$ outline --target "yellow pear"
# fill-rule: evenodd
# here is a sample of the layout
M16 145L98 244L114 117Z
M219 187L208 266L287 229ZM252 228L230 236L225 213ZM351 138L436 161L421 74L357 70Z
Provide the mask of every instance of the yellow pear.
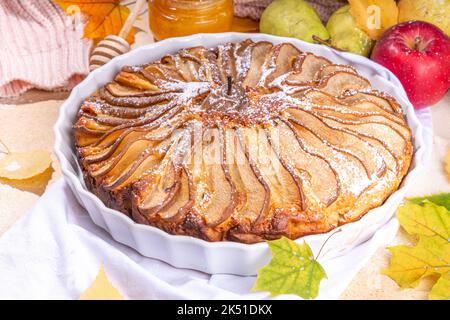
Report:
M428 22L437 26L442 30L450 37L450 0L401 0L398 5L399 9L399 22L414 20L419 20Z

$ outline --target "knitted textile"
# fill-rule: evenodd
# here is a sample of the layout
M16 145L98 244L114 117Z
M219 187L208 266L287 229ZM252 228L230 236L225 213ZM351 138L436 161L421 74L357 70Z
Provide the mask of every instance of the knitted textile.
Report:
M235 11L235 15L241 17L247 17L258 21L261 15L264 10L273 0L234 0ZM331 14L336 10L348 2L345 0L306 0L317 12L321 18L322 22L326 23Z
M88 58L92 41L83 39L83 26L74 27L71 18L66 15L61 8L49 0L1 0L0 5L0 32L2 40L0 44L0 98L9 97L14 97L32 88L38 88L48 90L59 90L70 89L84 77L89 71Z

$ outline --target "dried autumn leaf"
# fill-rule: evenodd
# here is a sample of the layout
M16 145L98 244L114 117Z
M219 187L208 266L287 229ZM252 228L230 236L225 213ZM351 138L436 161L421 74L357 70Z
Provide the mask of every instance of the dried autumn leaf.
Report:
M429 299L432 300L450 300L450 274L446 274L446 275L441 276L434 286L433 287L429 295Z
M0 178L4 178L12 180L22 180L31 178L38 175L42 173L50 167L52 161L49 152L44 150L35 151L18 153L7 153L4 157L0 159Z
M398 23L398 8L395 0L349 0L351 8L351 13L359 28L366 32L372 40L378 40L383 32L390 27Z
M103 265L100 268L99 272L91 286L83 293L81 295L79 299L82 300L124 300L123 296L119 292L112 284L108 278Z
M382 272L387 275L397 283L400 287L407 288L411 288L416 287L422 278L432 275L443 275L450 272L450 243L443 244L436 238L421 237L416 246L412 247L402 245L388 248L392 255L389 267Z
M294 294L306 299L317 297L321 280L327 277L324 269L314 257L312 251L306 242L299 244L285 237L280 239L267 242L272 253L272 258L269 264L258 270L256 281L252 291L269 291L272 295L289 294Z
M43 172L37 175L30 178L19 180L13 180L4 178L0 178L0 184L5 184L11 187L22 191L36 194L37 196L41 196L45 191L48 184L51 179L54 172L53 168L51 166Z
M130 12L128 7L120 4L120 0L55 0L57 4L61 6L65 10L72 6L77 6L80 10L87 18L87 23L84 29L84 37L92 39L97 42L109 35L117 35L120 31L126 20ZM130 44L134 43L134 31L132 28L126 39Z
M401 287L415 287L422 278L429 276L438 276L439 278L432 289L429 296L430 299L449 298L450 256L450 211L446 207L438 205L430 201L435 201L440 203L448 201L448 194L441 194L425 197L408 199L411 203L401 206L397 212L397 216L403 228L410 234L420 238L415 246L404 246L402 245L388 248L392 255L389 267L382 272L389 276Z

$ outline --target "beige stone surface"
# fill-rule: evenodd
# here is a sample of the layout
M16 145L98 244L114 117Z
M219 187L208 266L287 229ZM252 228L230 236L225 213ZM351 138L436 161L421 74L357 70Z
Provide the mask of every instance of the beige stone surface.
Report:
M23 151L39 149L52 150L54 141L53 126L57 118L59 108L68 93L51 93L39 91L31 91L18 99L7 101L0 101L0 139L13 151ZM363 269L357 275L342 295L341 299L425 299L432 283L430 280L423 281L417 289L402 290L389 278L381 274L380 270L388 265L389 253L385 248L380 248ZM450 147L450 92L441 102L432 108L434 129L434 137L433 152L427 167L410 192L410 195L422 195L440 192L450 192L450 184L443 172L442 162L445 154ZM46 184L50 184L62 176L57 161L53 154L52 172L43 177L31 187L20 185L12 185L0 180L0 236L16 221L30 209L44 191ZM151 33L138 32L135 47L152 41ZM409 242L407 235L400 231L392 245ZM146 16L139 22L142 29L146 30Z
M56 121L61 100L44 100L36 103L16 104L0 104L0 118L3 122L0 126L0 139L7 145L11 152L22 152L40 149L52 151L54 139L53 130L53 126ZM44 191L48 176L29 187L18 186L8 181L0 180L0 235L30 208ZM50 172L50 177L49 184L58 179L61 175L56 157L52 155L53 162L52 165L53 172ZM40 95L46 95L46 93L34 92L29 96L33 99L39 100Z

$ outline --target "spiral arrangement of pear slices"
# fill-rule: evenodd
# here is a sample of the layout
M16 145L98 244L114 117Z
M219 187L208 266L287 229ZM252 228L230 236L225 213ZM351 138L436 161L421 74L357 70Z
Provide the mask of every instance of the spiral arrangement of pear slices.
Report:
M372 89L371 84L350 66L334 64L327 59L299 50L289 43L277 44L246 40L238 43L227 43L211 49L200 47L188 48L141 66L123 68L112 81L85 100L80 109L74 128L76 147L87 186L108 206L126 214L139 223L153 225L170 233L194 236L210 241L228 240L249 243L286 236L292 239L308 234L326 232L338 226L358 219L372 208L379 206L399 186L409 167L412 155L411 131L407 125L401 108L392 97Z

